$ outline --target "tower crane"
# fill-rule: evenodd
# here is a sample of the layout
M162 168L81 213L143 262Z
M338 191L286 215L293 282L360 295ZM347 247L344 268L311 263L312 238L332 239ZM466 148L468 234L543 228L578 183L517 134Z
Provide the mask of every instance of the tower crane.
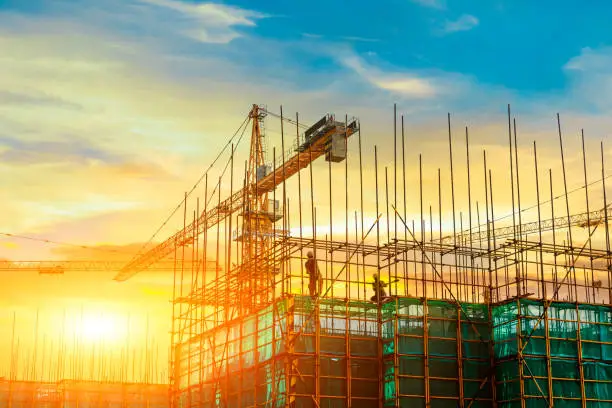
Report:
M506 226L500 227L488 231L485 229L480 231L472 232L468 230L456 234L443 237L441 241L445 244L453 244L453 242L478 242L485 241L494 235L496 239L501 239L515 236L515 233L523 235L536 232L540 230L543 232L555 229L562 229L574 226L585 228L589 226L594 226L602 224L607 221L607 217L612 216L612 203L607 206L599 210L571 215L570 217L564 216L557 217L545 220L527 223L518 226Z
M195 237L242 209L242 239L248 240L248 244L243 245L243 263L257 254L265 247L271 238L270 230L273 223L278 220L277 203L270 203L268 196L276 187L323 155L327 161L340 162L346 158L346 139L358 131L358 124L356 118L346 122L337 121L333 114L327 114L306 130L293 155L273 169L266 165L263 153L263 120L267 114L266 109L254 104L249 113L249 119L252 123L251 146L245 183L245 187L230 196L215 207L199 215L198 219L153 248L135 258L122 268L114 279L118 281L123 281L148 268L172 253L174 248L192 244Z
M14 261L2 260L0 263L0 272L36 272L42 275L60 275L66 272L117 272L125 265L125 261L110 261L88 260L54 261L50 260L36 261ZM175 264L173 260L165 260L155 264L150 270L165 272L174 270ZM211 270L220 269L215 261L207 261L206 266L207 270Z

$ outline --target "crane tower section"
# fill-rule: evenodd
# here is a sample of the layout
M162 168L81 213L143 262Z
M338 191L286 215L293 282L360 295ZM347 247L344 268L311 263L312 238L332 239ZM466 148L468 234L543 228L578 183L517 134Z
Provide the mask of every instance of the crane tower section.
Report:
M275 188L302 168L306 166L319 156L324 155L327 162L342 162L346 157L347 137L358 129L356 121L352 121L350 125L336 121L334 115L328 114L306 130L296 149L296 154L278 168L274 168L268 165L265 160L266 142L264 121L267 115L267 110L254 104L249 114L252 125L251 142L245 184L252 187L246 189L243 198L243 207L239 214L241 218L241 231L234 232L234 239L242 243L242 261L237 274L239 291L241 297L240 306L244 311L256 309L273 301L274 293L274 281L273 276L275 272L265 258L269 254L275 238L287 234L284 230L276 228L275 224L283 218L283 203L271 195Z

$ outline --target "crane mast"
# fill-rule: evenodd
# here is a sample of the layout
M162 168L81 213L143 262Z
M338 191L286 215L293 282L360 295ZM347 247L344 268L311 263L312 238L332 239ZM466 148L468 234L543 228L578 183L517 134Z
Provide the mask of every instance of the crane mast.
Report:
M242 221L242 232L237 234L236 240L242 241L242 263L239 282L240 288L238 292L241 296L240 303L244 309L250 309L256 304L267 301L263 297L267 298L270 291L264 289L272 286L271 277L271 271L266 268L253 268L253 261L258 255L265 254L270 245L273 223L280 219L275 217L277 211L269 212L270 202L268 197L269 191L258 191L257 182L269 173L269 168L266 164L264 154L264 143L263 122L267 113L254 104L249 114L252 124L250 151L246 177L246 185L255 185L255 191L248 189L243 199L243 208L241 213ZM274 202L271 209L275 210L276 202Z

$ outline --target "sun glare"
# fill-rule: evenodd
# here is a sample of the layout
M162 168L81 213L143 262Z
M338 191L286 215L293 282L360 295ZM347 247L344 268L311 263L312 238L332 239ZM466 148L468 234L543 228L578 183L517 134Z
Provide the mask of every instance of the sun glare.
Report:
M121 331L116 319L110 316L97 315L99 316L92 315L94 316L84 316L82 321L81 334L85 340L93 341L106 340L104 341L113 340L118 340L121 336Z

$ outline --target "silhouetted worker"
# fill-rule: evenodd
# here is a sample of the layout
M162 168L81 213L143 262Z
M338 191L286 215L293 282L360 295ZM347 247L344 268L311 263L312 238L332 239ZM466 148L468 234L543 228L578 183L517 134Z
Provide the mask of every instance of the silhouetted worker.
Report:
M386 293L384 289L387 285L387 283L379 279L379 278L378 274L374 274L373 277L372 287L374 291L374 295L371 299L372 302L379 303L387 297Z
M305 264L306 269L309 276L309 282L308 289L309 287L310 296L314 298L320 295L322 287L322 278L317 264L314 258L314 255L312 251L308 251L307 256L308 258Z

